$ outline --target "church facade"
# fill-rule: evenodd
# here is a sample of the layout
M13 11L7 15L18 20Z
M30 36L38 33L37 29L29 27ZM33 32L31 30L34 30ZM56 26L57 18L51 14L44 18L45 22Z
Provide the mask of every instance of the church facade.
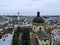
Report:
M37 15L33 20L32 23L32 31L35 36L36 34L36 37L38 41L39 45L54 45L54 42L51 36L44 32L47 32L45 30L45 26L44 19L40 16L40 12L38 10Z

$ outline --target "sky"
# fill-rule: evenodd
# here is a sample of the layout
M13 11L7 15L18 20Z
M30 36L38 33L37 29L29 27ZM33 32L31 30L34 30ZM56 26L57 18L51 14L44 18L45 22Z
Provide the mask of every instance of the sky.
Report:
M40 11L41 16L44 15L60 15L60 0L0 0L0 15L5 15L3 14L8 15L17 15L17 12L20 12L20 15L32 15L30 16L34 15L32 16L36 15L37 10L38 11Z

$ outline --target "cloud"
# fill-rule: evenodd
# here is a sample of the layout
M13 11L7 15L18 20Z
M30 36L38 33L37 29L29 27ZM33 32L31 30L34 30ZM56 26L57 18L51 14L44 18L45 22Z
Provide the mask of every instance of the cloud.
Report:
M0 14L15 14L19 11L21 14L26 15L35 15L38 10L41 12L41 15L51 15L49 14L53 15L52 14L56 15L60 15L59 11L60 13L60 0L0 0Z

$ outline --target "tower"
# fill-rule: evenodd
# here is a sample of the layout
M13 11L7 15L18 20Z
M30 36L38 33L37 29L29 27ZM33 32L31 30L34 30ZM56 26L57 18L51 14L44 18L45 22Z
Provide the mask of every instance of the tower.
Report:
M40 12L38 10L37 15L33 20L32 23L32 29L34 32L43 31L45 30L44 21L45 20L41 17L40 16Z
M19 20L19 15L20 13L18 11L18 22Z

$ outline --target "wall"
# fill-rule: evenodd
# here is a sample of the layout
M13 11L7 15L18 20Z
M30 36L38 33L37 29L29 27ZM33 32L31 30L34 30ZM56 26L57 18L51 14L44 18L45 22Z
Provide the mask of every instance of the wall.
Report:
M32 29L34 32L38 32L40 29L39 28L41 27L41 31L44 31L45 30L44 27L45 26L40 26L32 25Z

